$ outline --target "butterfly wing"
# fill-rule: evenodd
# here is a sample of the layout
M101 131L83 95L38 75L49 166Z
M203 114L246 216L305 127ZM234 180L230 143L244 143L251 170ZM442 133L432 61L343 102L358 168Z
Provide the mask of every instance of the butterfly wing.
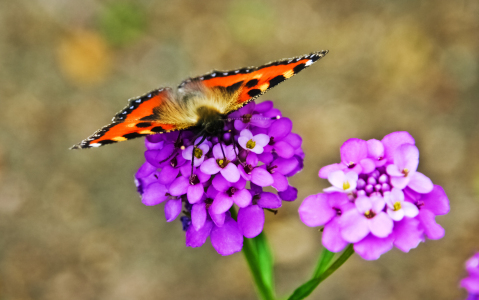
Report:
M230 93L239 91L237 99L234 99L229 105L227 113L234 111L263 94L267 91L285 80L290 78L326 55L330 51L324 50L299 57L284 59L269 63L259 67L253 67L245 68L229 71L213 71L205 75L185 80L179 85L179 89L192 82L200 81L208 88L214 89L216 88L225 89Z
M168 101L171 94L171 89L167 88L162 88L150 92L140 97L130 99L128 105L112 119L112 123L100 129L89 137L78 144L73 146L71 149L77 149L97 147L126 140L157 133L166 132L179 129L175 125L165 124L160 121L155 110L167 101Z

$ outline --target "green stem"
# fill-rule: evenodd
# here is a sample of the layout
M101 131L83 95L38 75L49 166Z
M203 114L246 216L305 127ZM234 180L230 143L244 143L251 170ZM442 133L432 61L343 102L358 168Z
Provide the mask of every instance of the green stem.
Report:
M250 270L258 293L262 300L275 300L274 294L270 287L266 284L262 275L262 271L258 260L258 256L255 243L253 239L244 238L243 247L242 251L248 264ZM237 215L236 211L233 206L230 210L232 218L237 220Z
M325 248L324 247L322 251L315 270L313 274L313 278L315 278L319 276L326 270L333 258L335 254L336 253L331 252Z
M349 245L346 249L341 255L328 269L321 273L321 275L310 280L295 290L292 295L287 300L298 300L303 299L310 295L318 285L338 269L354 252L353 245Z

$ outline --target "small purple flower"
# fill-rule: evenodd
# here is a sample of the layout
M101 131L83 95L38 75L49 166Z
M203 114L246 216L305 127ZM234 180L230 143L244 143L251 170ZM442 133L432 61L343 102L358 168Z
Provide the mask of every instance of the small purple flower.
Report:
M325 192L338 192L349 193L356 189L357 185L358 178L358 174L352 171L345 174L342 170L338 170L332 172L328 174L328 181L334 186L324 189Z
M218 192L211 207L212 212L216 214L220 214L225 212L229 210L234 203L240 207L244 207L248 206L251 202L252 198L250 193L245 189L246 181L241 178L236 182L233 183L227 180L221 175L216 175L212 183L214 187Z
M468 299L479 299L479 252L466 261L465 266L469 276L461 280L460 285L467 290L469 294Z
M205 158L205 156L208 152L210 148L210 147L207 142L203 142L203 143L197 146L192 145L187 147L182 153L183 158L190 161L194 158L194 166L196 167L200 166L203 162ZM202 138L200 137L195 141L195 145L200 142Z
M392 220L397 221L401 221L405 216L409 218L413 218L417 216L419 212L417 206L412 203L408 202L404 200L404 194L401 190L397 188L393 188L391 192L386 192L384 196L387 206L387 213Z

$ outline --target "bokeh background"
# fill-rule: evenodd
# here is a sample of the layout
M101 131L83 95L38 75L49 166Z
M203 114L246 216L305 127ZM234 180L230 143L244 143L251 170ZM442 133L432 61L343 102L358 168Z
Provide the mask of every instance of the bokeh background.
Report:
M294 131L304 136L305 169L291 181L300 190L297 202L286 203L277 215L268 217L266 231L276 256L276 281L279 295L287 295L310 275L320 250L320 232L299 222L297 209L304 197L322 190L328 183L316 177L319 167L339 160L339 147L347 138L379 139L391 131L407 130L415 137L421 153L420 171L445 188L451 203L451 213L437 219L446 229L445 239L424 243L407 254L394 250L369 263L355 256L315 291L310 299L465 299L465 292L457 287L459 280L466 275L462 265L479 247L479 2L474 0L445 1L323 1L249 0L245 1L61 0L0 0L0 299L255 299L249 272L241 254L221 258L209 244L197 249L186 248L180 222L165 223L162 206L146 207L141 204L133 182L133 175L144 160L142 139L86 151L68 151L70 147L110 121L111 117L127 103L127 99L160 86L175 86L186 77L203 74L213 69L234 69L329 48L330 53L316 64L259 99L272 99L294 123Z

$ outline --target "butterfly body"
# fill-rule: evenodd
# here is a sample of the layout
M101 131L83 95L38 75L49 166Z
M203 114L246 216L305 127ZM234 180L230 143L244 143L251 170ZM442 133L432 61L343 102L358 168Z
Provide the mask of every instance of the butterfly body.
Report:
M112 119L112 123L102 128L80 143L71 148L78 149L95 147L127 140L138 137L177 130L191 129L196 128L210 135L217 133L222 129L228 114L235 111L283 81L291 77L312 64L328 53L326 50L295 58L279 60L259 67L252 67L229 71L214 71L199 77L188 79L182 82L176 90L169 88L160 88L142 96L130 100L127 106Z

